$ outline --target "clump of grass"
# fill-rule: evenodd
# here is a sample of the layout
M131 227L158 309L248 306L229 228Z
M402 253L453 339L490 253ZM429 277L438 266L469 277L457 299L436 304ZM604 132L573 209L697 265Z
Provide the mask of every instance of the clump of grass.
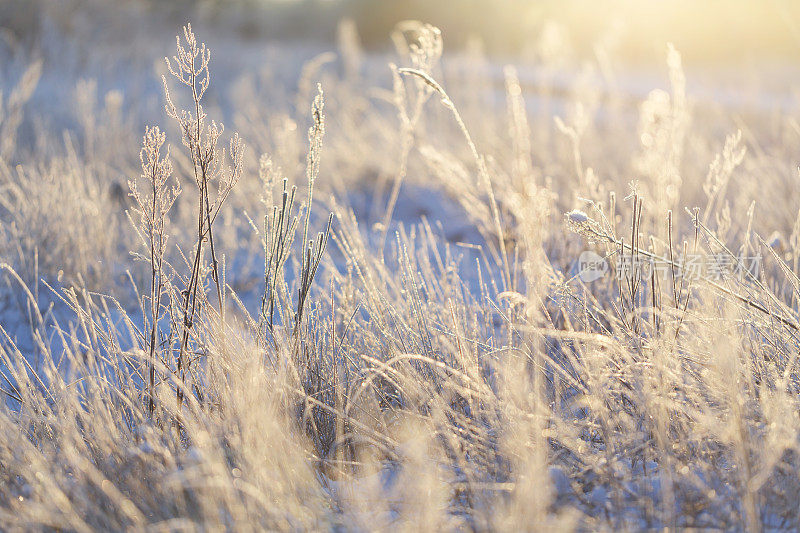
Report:
M738 194L757 201L744 177L785 167L789 151L778 157L752 146L747 128L723 141L708 134L690 104L678 53L667 51L671 93L651 93L639 109L639 129L631 137L622 93L609 95L610 125L594 115L592 90L563 91L571 117L529 116L523 71L504 70L505 108L457 108L441 80L455 90L459 78L440 61L442 34L429 24L404 23L397 30L399 54L410 67L388 69L393 91L376 91L390 106L363 97L368 78L349 34L342 76L322 72L331 56L320 56L302 69L301 96L285 98L290 107L311 98L314 77L328 75L311 102L308 134L275 105L258 112L262 101L243 89L244 123L268 152L251 158L235 133L225 150L225 129L206 116L211 54L187 25L168 65L188 104L164 82L167 114L178 127L185 150L170 150L165 132L148 126L136 162L134 144L104 149L107 113L84 121L84 146L67 134L62 147L44 136L42 153L16 168L0 160L0 188L20 206L4 199L0 250L18 249L19 262L2 259L4 305L0 332L0 523L11 529L212 529L216 530L427 529L519 530L538 524L552 530L679 528L796 529L800 523L796 502L800 452L797 289L798 229L796 205L784 219L780 238L759 237L768 226L754 207L737 217ZM127 276L140 309L126 302L116 278L80 279L101 256L118 275L130 266L116 257L123 240L110 236L117 224L96 214L125 207L102 186L111 170L130 176L132 226L124 230L143 261ZM462 240L444 238L433 214L398 221L400 189L411 181L450 194L465 213ZM376 230L370 229L330 183L350 174L387 177L393 185ZM731 265L765 251L761 272L687 278L686 257L721 258ZM609 263L608 276L585 284L574 272L573 261L589 247ZM619 262L632 257L666 266L665 277L641 267L614 274ZM615 200L632 173L642 176L624 201ZM20 328L4 319L15 304L27 318ZM83 107L93 107L95 86L83 83ZM245 216L263 207L267 206L262 227ZM127 130L125 120L112 138L139 138ZM560 92L546 86L536 92L554 100ZM685 178L699 169L704 184ZM318 203L334 214L319 218ZM32 157L15 145L15 157ZM685 202L705 209L678 209Z

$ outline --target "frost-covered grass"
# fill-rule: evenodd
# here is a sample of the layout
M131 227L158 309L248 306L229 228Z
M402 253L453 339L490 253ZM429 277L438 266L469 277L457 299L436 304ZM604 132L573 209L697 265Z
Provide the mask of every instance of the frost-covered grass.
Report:
M540 530L669 528L800 529L800 370L797 365L800 342L800 221L797 188L798 105L786 87L742 85L728 96L716 85L693 86L671 46L652 90L613 62L613 51L598 45L596 60L577 71L559 52L553 28L540 40L533 64L502 68L476 51L447 58L438 29L419 22L397 26L395 54L364 54L350 25L344 25L335 55L224 41L210 58L190 30L180 34L178 57L151 65L161 43L150 43L139 58L124 57L121 49L97 50L73 64L15 54L4 65L0 106L0 385L0 530L409 529ZM584 283L577 261L586 250L609 262L607 275ZM704 265L728 265L730 269L681 278L681 260L690 256ZM664 270L614 272L629 257L654 259ZM763 258L754 276L736 267L750 256Z

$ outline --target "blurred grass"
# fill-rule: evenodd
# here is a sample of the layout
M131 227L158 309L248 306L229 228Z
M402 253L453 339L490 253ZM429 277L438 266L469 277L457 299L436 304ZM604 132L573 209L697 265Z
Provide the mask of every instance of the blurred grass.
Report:
M4 0L0 5L0 27L7 40L31 43L40 38L42 32L54 27L67 34L78 32L77 39L90 39L96 34L108 33L119 39L166 23L171 27L184 23L188 19L214 27L214 31L232 33L239 37L329 43L335 40L338 21L346 17L355 21L366 48L384 48L389 46L388 34L398 21L408 19L424 20L441 28L449 47L460 48L478 37L489 53L518 56L530 50L532 42L549 21L555 21L571 36L570 44L577 56L586 55L599 40L612 40L618 60L635 63L659 61L666 41L672 41L682 53L686 65L729 64L766 60L784 61L800 57L800 2L785 0L708 0L700 2L688 0L660 1L608 0L589 2L580 0L383 0L44 0Z

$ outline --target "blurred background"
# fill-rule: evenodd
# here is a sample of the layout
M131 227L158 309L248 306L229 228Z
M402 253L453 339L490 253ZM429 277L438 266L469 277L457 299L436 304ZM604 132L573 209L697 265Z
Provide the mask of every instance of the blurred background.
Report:
M525 57L548 23L554 22L568 34L571 50L578 55L590 54L598 41L613 39L620 59L634 63L646 63L663 57L664 44L670 40L682 53L686 66L710 63L738 64L757 61L781 61L800 58L800 3L795 0L670 0L612 0L594 1L568 0L133 0L0 0L0 25L4 46L41 47L45 36L54 32L83 41L127 40L175 29L190 19L197 26L213 26L214 31L241 38L325 44L335 42L338 22L345 17L354 21L365 49L388 49L390 31L400 19L419 19L442 28L446 44L452 51L480 41L489 54Z

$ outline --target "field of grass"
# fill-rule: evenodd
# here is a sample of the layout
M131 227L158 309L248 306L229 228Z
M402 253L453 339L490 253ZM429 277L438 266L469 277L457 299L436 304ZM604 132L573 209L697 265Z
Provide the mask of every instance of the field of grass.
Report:
M591 55L569 54L569 32L555 23L543 26L516 67L473 45L450 53L440 29L417 21L400 22L389 37L393 52L364 51L353 23L341 22L335 47L290 45L179 29L177 43L166 36L89 42L43 24L53 35L30 48L7 38L0 50L0 531L403 530L547 531L709 528L752 531L800 529L800 170L800 107L797 65L763 61L746 70L684 67L680 50L666 43L656 65L632 67L619 60L612 36L597 42Z

